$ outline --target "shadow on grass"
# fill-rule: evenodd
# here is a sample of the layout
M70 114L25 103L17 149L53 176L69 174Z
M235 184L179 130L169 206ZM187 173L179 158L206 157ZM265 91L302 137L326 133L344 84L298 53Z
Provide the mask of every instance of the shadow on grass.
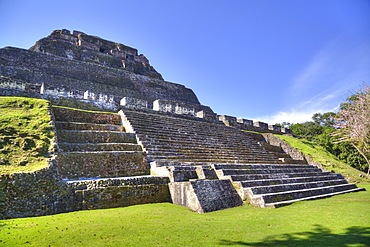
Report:
M359 227L355 226L347 228L345 234L332 234L329 228L319 225L314 225L314 229L311 231L296 233L289 234L273 235L266 238L260 242L253 242L249 243L240 241L221 240L220 245L239 246L334 246L338 247L343 246L370 246L370 227Z

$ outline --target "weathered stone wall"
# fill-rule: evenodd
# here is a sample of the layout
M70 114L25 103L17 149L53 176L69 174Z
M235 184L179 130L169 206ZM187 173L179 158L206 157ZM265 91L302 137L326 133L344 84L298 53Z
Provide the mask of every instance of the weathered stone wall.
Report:
M193 91L181 85L137 74L130 71L108 67L97 64L50 55L43 53L21 49L8 47L0 50L0 75L14 79L30 82L40 85L44 84L45 92L69 92L78 91L83 93L87 91L98 94L113 95L114 101L118 104L123 97L129 97L145 99L151 102L158 99L163 99L174 100L199 105L199 101Z
M324 171L328 170L320 163L315 161L309 156L302 153L302 152L295 148L291 146L287 143L281 139L271 134L265 134L264 137L267 142L271 145L281 147L285 153L289 154L293 159L298 160L305 160L310 165L312 165L317 167Z
M97 124L105 124L120 125L121 123L121 118L119 114L114 114L110 113L106 114L99 113L89 112L78 110L72 110L67 108L61 107L53 107L53 116L55 121L79 122L87 122Z
M169 179L165 177L151 176L141 176L139 177L114 178L104 179L84 180L66 181L68 187L75 191L75 201L76 210L97 209L109 208L127 206L148 203L170 202L170 196L168 186Z
M149 64L149 60L142 54L138 55L138 51L136 49L117 43L93 36L77 31L71 32L65 29L61 30L54 30L49 36L38 41L36 43L30 50L51 54L71 59L80 60L99 64L110 67L129 70L135 73L163 80L162 76Z
M51 166L34 172L26 173L15 173L11 175L0 175L0 219L7 218L14 218L40 216L80 210L119 207L148 203L171 202L168 186L169 178L148 176L140 177L93 180L67 181L62 180L54 161L52 161Z
M73 179L97 177L108 177L131 176L145 175L150 174L149 167L146 161L146 155L142 152L122 152L114 153L116 152L107 153L107 152L100 154L96 152L92 152L88 153L84 152L77 152L68 154L64 153L59 153L58 157L59 171L63 178Z
M199 179L186 182L173 182L169 184L171 196L173 203L177 205L184 206L189 208L193 211L200 213L204 213L219 210L240 206L243 204L242 200L233 186L230 180L226 179L220 180L206 180Z
M270 125L270 126L266 123L258 121L256 122L251 121L253 120L241 119L237 119L236 117L224 115L220 115L222 116L218 116L218 120L222 122L227 126L235 127L243 130L252 131L263 133L287 134L291 134L292 133L290 129L282 128L278 126L274 125Z
M72 191L61 180L55 165L53 163L51 166L31 173L15 173L11 175L0 175L0 189L3 193L3 202L0 202L0 218L3 217L7 218L20 217L39 216L64 212L73 211L73 198Z

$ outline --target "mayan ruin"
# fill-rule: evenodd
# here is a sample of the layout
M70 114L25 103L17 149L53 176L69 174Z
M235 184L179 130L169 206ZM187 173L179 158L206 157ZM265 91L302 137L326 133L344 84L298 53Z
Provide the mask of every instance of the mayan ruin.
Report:
M347 181L341 174L328 171L320 164L272 134L293 135L290 129L257 121L218 114L209 106L202 105L194 91L184 85L165 81L162 76L137 49L78 31L54 30L49 36L39 40L29 49L7 47L0 49L0 96L14 96L47 100L55 137L47 167L30 173L16 173L9 175L0 175L0 188L6 192L1 214L15 218L46 215L92 209L103 209L150 203L168 202L189 208L196 213L205 213L240 206L247 202L258 207L273 208L284 206L297 201L327 198L334 195L365 190Z

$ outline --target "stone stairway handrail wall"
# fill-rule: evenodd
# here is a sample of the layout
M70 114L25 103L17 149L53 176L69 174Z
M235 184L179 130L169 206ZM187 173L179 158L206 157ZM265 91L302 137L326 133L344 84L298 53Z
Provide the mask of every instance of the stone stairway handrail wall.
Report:
M322 170L323 171L328 171L322 164L318 162L313 160L310 156L303 153L297 149L291 146L287 143L281 139L277 137L272 134L265 134L264 137L267 143L268 143L275 146L280 146L286 153L290 154L292 158L307 161L307 163L311 165L316 166Z

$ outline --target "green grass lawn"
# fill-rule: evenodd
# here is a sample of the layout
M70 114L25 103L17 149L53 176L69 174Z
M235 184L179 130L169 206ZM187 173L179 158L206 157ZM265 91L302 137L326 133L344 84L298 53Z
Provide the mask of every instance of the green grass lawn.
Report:
M370 184L362 184L368 191L340 195L320 200L299 202L285 207L274 209L255 208L249 205L241 207L203 214L194 213L185 208L167 203L142 205L120 208L103 210L83 211L41 217L4 220L0 221L0 246L167 246L370 246Z
M36 170L47 166L47 160L51 142L54 137L54 133L50 124L51 118L48 109L48 102L45 100L17 97L0 97L0 174L10 174L16 172L23 171L27 172Z

